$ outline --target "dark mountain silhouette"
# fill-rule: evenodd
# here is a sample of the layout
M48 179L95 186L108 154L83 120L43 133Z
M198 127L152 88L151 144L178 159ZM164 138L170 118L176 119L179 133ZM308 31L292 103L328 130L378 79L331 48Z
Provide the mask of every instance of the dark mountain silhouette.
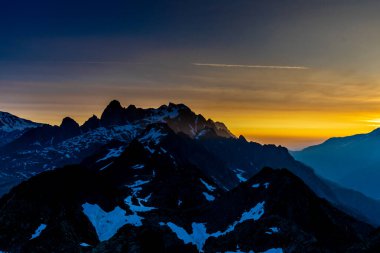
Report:
M130 250L134 247L150 252L147 244L164 252L198 251L200 246L196 243L184 243L172 230L184 228L186 240L193 240L192 229L204 231L203 223L210 224L202 235L210 239L202 246L210 252L221 251L238 251L237 246L244 252L281 248L292 252L344 252L353 249L365 249L367 244L376 245L376 236L367 234L371 229L366 223L376 226L380 225L380 203L359 193L340 186L315 174L311 168L295 160L285 147L248 142L243 136L237 138L221 123L215 122L193 112L183 104L164 105L156 109L143 109L132 106L125 108L116 100L107 106L100 119L94 115L80 127L73 119L65 118L60 126L45 125L29 130L0 150L0 188L4 194L13 186L28 178L32 179L18 186L3 198L4 214L2 219L0 205L0 227L4 224L4 230L14 231L1 239L0 250L40 252L33 246L34 240L26 241L25 236L30 236L31 230L37 233L38 228L48 231L47 222L56 217L53 234L57 239L48 238L43 250L47 252L54 252L51 247L62 244L62 252L92 251L97 252L116 252L121 248ZM300 178L314 193L308 193L310 189L300 188L308 197L295 195L293 199L286 200L294 209L290 207L275 210L271 219L287 227L286 236L277 238L277 233L272 231L273 239L266 238L270 222L264 224L261 231L256 225L235 224L238 233L224 234L217 238L208 235L226 230L232 223L213 224L211 216L218 218L217 211L221 207L220 217L229 217L231 211L237 219L249 210L235 207L239 201L215 208L209 207L245 185L251 183L250 178L258 176L265 166L282 171L281 177ZM94 212L107 219L108 215L116 215L126 227L120 229L121 237L117 235L109 240L99 240L99 236L83 215L83 209ZM288 214L313 216L310 201L324 207L320 211L330 210L317 218L324 225L312 229ZM30 222L27 217L24 225L16 225L17 213L24 215L24 210L30 210ZM340 232L345 225L340 238L326 232L328 236L338 241L334 243L323 236L321 230ZM127 211L128 223L119 214ZM144 226L133 226L143 218ZM270 195L270 201L281 201L275 196ZM155 245L150 242L150 237L156 237ZM31 177L46 170L54 171ZM79 164L56 170L68 164ZM29 185L36 180L42 185ZM83 242L94 247L79 246ZM156 221L166 224L164 229ZM362 239L366 234L371 240ZM303 207L309 213L301 213ZM345 216L340 221L336 216ZM288 171L282 175L284 167ZM264 230L265 238L260 234ZM211 210L216 210L210 217ZM37 219L42 219L39 226Z
M202 138L199 140L207 150L213 154L222 161L243 181L257 173L262 167L282 168L286 168L299 177L320 197L328 200L336 206L360 219L375 225L380 225L380 201L372 199L356 191L345 188L331 181L322 178L314 173L313 169L297 161L291 156L286 148L273 145L263 145L253 142L247 142L243 136L237 139L228 139L217 137L212 138Z
M203 155L217 162L217 158L201 147L196 156L185 155L200 146L199 142L183 134L177 134L164 124L154 124L148 126L128 144L117 142L110 143L78 165L73 165L42 173L18 185L0 199L0 250L14 252L225 252L345 252L362 247L376 230L370 225L363 223L335 208L327 201L318 197L296 176L286 169L275 169L265 168L249 179L229 191L219 186L224 184L215 173L226 173L202 165Z
M85 132L87 132L95 129L100 127L100 119L95 115L94 115L86 121L81 127L81 129Z

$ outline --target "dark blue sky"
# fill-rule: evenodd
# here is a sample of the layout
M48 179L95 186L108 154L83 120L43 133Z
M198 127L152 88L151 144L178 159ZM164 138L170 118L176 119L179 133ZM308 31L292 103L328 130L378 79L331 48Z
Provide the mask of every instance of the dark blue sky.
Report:
M231 1L225 0L191 1L74 1L10 1L2 3L0 21L4 25L0 26L0 60L18 61L31 60L41 61L46 60L119 60L136 54L145 49L173 48L194 50L211 48L234 52L225 52L231 55L245 55L253 50L251 43L263 44L270 40L272 31L278 28L278 24L294 15L298 15L305 8L315 8L315 4L302 5L302 1ZM247 50L243 53L238 48ZM125 52L120 55L121 50Z
M135 43L118 49L133 51L142 46L157 47L186 47L194 43L207 45L211 40L220 39L220 43L224 43L232 33L228 32L239 17L249 2L234 4L224 4L220 1L210 1L206 3L202 1L10 1L2 5L0 21L3 25L1 27L0 57L4 60L112 60L118 56L113 54L113 48L108 48L96 41L90 45L83 45L87 39L110 40L118 40L122 42L131 41ZM57 41L61 39L66 40L76 40L78 44L68 45L72 48L58 48ZM111 50L111 52L104 53L98 52ZM88 51L88 46L95 46Z
M235 1L226 0L160 1L97 1L71 1L2 1L0 13L0 61L117 61L134 60L149 51L170 50L188 51L189 55L183 55L184 61L190 56L196 60L206 59L242 63L313 65L318 66L337 60L327 56L341 57L347 55L347 50L356 50L360 37L367 40L377 21L352 40L353 33L357 32L356 24L366 22L377 17L377 9L380 5L373 1L338 0L334 1L315 0L305 1L300 0L266 1L239 0ZM326 49L327 53L321 60L321 55ZM313 62L308 58L317 58Z

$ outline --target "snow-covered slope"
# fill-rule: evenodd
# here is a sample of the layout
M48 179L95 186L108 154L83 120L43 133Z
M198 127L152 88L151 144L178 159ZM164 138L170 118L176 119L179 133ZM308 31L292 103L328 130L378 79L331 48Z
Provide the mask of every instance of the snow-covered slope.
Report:
M29 120L23 119L6 112L1 112L0 110L0 131L8 132L17 131L21 131L29 128L33 128L39 126L40 124L33 122Z
M0 111L0 146L4 145L14 140L22 135L26 130L40 126L41 124L33 122L29 120L23 119L9 113Z

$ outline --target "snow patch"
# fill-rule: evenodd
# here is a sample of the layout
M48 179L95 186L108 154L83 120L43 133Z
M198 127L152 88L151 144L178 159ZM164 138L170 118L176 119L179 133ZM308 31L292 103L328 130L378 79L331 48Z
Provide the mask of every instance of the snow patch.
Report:
M164 107L166 108L161 108L154 110L156 111L155 115L154 115L147 119L148 122L165 122L165 120L170 119L176 118L179 114L178 108L174 108Z
M111 158L118 157L121 155L124 150L124 148L122 145L121 147L112 149L109 149L109 153L104 157L96 161L99 162L105 160L107 160Z
M138 180L133 183L129 185L125 185L133 191L132 195L135 196L139 193L138 192L142 190L142 187L141 186L150 182L150 180Z
M266 234L270 234L279 233L279 231L280 231L278 227L272 227L268 229L270 230L265 232Z
M143 185L151 181L148 180L138 180L133 183L134 184L126 185L126 186L130 188L135 188L135 187Z
M114 163L112 162L108 164L100 169L99 171L101 171L107 168L112 164Z
M151 197L151 194L144 198L137 198L138 204L139 205L134 205L132 201L132 196L128 196L124 201L125 204L129 206L130 210L133 212L146 212L151 211L157 208L153 207L148 207L143 205L142 202L148 202L150 197Z
M131 168L136 170L141 169L145 168L144 167L144 164L137 164L131 167Z
M36 229L34 233L31 237L30 240L34 239L40 236L41 232L46 229L47 225L45 224L40 224L38 228Z
M162 133L160 130L160 129L153 128L149 130L149 132L142 137L140 138L140 142L145 143L152 142L156 145L158 145L160 141L160 139L164 136L166 136L166 134Z
M203 129L199 132L198 133L195 138L195 139L199 139L207 134L209 131L208 129Z
M85 203L82 206L84 214L86 215L94 227L97 233L98 237L100 241L104 241L109 239L116 234L116 233L123 225L130 224L134 226L141 226L142 222L141 221L143 218L135 214L130 215L126 215L126 211L122 209L118 206L114 208L114 210L107 212L100 207L96 204Z
M245 172L244 171L239 169L235 169L234 171L236 175L236 176L239 180L241 182L246 182L247 180L246 178L241 175Z
M205 192L203 192L204 197L205 195L206 200L207 200L211 202L215 200L215 197Z
M252 185L251 187L254 188L258 188L262 185L266 188L264 189L268 189L268 188L270 184L269 182L266 182L262 184L258 183Z
M264 253L283 253L283 249L281 248L271 248L273 249L269 249L263 252Z
M240 219L241 220L236 221L231 225L223 232L218 232L214 233L215 237L218 237L226 234L233 231L237 225L249 220L253 220L255 221L261 218L261 217L264 213L264 207L265 201L259 203L254 207L250 209L250 210L243 213Z
M177 236L180 239L186 244L190 243L196 246L199 252L203 252L203 247L205 243L209 237L213 237L217 238L233 231L237 225L242 223L248 220L253 220L255 221L261 218L264 213L264 207L265 201L259 203L254 207L248 211L243 213L240 219L228 227L225 231L221 232L220 231L210 234L207 233L207 229L205 223L200 223L192 222L192 233L190 234L183 228L178 226L171 222L166 223L160 222L159 224L162 226L167 225Z
M212 192L216 189L216 188L208 184L202 179L200 179L201 182L207 189L208 190Z
M203 252L203 247L206 241L210 236L207 232L206 230L207 230L204 224L202 223L192 223L192 230L193 230L192 234L188 234L186 230L181 227L178 226L171 222L166 223L166 225L176 234L178 238L184 242L185 244L189 244L189 243L193 244L197 247L200 252Z

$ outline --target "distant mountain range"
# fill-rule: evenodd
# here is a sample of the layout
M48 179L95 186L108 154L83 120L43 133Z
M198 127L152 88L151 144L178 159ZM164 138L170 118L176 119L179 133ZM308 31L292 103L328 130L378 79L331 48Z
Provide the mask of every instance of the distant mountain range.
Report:
M65 118L60 126L40 125L28 129L20 136L2 146L0 153L0 181L4 195L0 200L0 252L222 252L264 252L268 253L297 252L380 252L380 232L373 227L380 226L380 202L320 177L309 167L295 160L286 148L249 142L243 136L235 137L224 124L208 120L181 103L164 105L156 109L141 109L132 105L125 108L117 101L112 101L105 109L100 118L93 116L81 126L70 118Z
M354 189L363 193L372 198L380 199L380 189L379 185L380 179L380 129L377 129L367 134L361 134L345 137L337 137L329 139L322 144L309 147L301 151L292 152L292 155L298 160L312 167L319 175L336 182L343 186Z
M112 101L105 109L100 119L95 116L91 117L81 126L69 117L63 119L60 126L41 125L6 114L7 118L13 119L4 121L9 122L6 126L8 136L12 136L12 138L0 145L0 196L8 191L11 187L28 178L40 172L68 164L78 163L107 143L114 141L128 143L142 131L148 124L160 122L164 122L176 132L182 132L194 138L205 134L210 130L219 136L226 137L234 137L224 124L207 120L201 115L194 114L187 106L181 104L177 105L173 104L164 105L156 109L141 109L131 105L124 109L118 101Z

